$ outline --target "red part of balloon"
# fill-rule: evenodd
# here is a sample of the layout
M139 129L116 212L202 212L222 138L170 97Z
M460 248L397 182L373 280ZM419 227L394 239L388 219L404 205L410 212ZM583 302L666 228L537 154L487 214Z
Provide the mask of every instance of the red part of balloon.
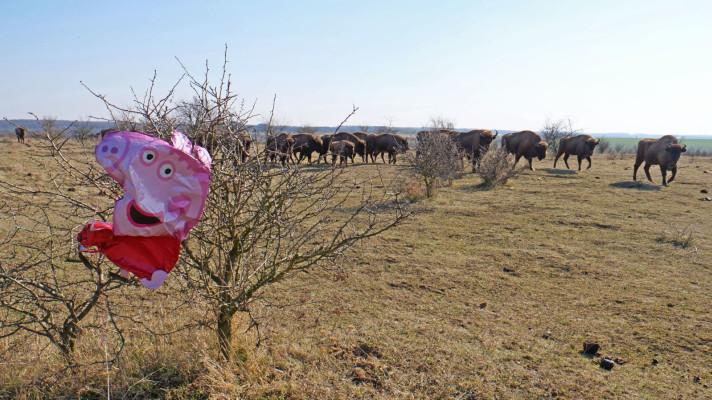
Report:
M140 278L151 279L153 272L159 269L168 272L172 270L178 259L180 250L180 241L171 236L114 236L112 224L104 222L96 221L84 226L77 238L80 244L86 247L95 247L111 261L122 269L130 272Z

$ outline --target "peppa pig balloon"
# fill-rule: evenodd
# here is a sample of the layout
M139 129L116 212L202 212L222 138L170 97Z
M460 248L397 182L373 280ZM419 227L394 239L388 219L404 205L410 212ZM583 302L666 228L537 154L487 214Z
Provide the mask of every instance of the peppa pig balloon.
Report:
M172 133L172 144L138 132L117 131L106 134L95 149L96 161L123 187L124 196L115 202L112 224L96 221L86 224L78 236L81 251L93 246L120 268L124 277L129 272L137 276L145 287L155 289L161 285L178 260L181 242L201 218L209 188L211 158L207 150L191 143L187 137L178 131Z

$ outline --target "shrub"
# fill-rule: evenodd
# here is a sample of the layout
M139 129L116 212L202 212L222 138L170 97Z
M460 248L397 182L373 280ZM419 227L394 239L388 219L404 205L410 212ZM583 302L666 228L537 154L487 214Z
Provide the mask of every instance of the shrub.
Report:
M607 140L602 138L599 142L598 147L597 147L600 154L602 154L606 153L609 149L611 145L610 141Z
M438 186L451 184L453 180L463 172L462 156L453 140L447 134L432 134L422 138L418 144L415 155L410 157L410 161L414 174L420 177L425 185L426 197L433 197Z
M672 228L674 229L671 231L663 231L661 235L657 239L658 242L663 243L667 243L671 244L675 247L683 249L691 248L695 243L694 232L691 225L686 227L681 229Z
M480 161L480 165L477 172L483 181L481 186L488 188L492 188L505 183L516 174L515 170L512 168L513 163L509 154L501 147L491 149L483 155Z

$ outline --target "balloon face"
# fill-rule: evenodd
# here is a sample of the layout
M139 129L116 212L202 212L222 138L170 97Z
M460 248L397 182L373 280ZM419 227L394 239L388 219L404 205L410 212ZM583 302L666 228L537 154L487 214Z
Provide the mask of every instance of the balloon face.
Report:
M170 236L182 241L189 231L198 221L203 211L208 193L211 160L207 151L199 146L193 146L185 136L177 131L173 133L171 144L159 139L135 132L120 131L107 134L95 149L96 161L124 188L124 196L116 201L113 216L113 230L115 235L126 236Z

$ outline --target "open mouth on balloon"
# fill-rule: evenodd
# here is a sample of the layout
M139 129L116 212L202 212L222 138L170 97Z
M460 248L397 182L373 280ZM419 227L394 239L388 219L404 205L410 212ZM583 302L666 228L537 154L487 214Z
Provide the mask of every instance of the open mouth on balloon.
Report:
M128 211L128 215L129 219L133 224L141 226L147 226L159 224L162 221L157 217L147 213L138 208L135 203L132 202L129 206Z

